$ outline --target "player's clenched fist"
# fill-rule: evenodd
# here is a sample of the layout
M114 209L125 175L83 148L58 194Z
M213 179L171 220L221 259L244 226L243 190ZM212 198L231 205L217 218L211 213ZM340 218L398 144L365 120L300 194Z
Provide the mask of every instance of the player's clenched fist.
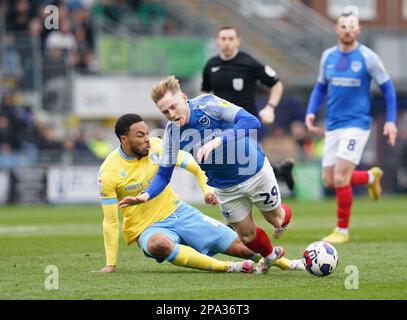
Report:
M204 199L205 203L208 204L213 205L217 205L218 203L218 201L216 197L214 192L207 192L209 193L205 194Z
M315 115L311 113L309 115L308 113L305 119L305 124L307 128L310 132L318 134L322 133L322 129L314 125L315 117Z
M149 194L147 193L143 193L138 196L134 197L130 196L123 198L119 203L119 207L122 208L147 202L149 199Z
M268 106L264 107L259 113L259 116L261 120L264 124L272 124L274 121L275 117L275 113L273 108Z
M388 143L392 146L394 147L396 143L397 135L398 132L396 124L392 122L386 122L386 123L383 130L383 134L386 136L388 136Z

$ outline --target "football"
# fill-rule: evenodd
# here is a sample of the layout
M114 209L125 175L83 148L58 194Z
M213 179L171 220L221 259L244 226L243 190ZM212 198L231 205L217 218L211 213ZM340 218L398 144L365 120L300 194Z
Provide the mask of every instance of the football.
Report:
M311 244L305 249L303 256L306 269L310 274L317 276L327 276L333 273L337 269L339 257L336 249L332 245L327 242L322 241L318 241Z

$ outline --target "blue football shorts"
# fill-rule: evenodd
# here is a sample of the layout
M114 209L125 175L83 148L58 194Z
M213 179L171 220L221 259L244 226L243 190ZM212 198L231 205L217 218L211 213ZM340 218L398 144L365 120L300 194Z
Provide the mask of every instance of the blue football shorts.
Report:
M182 201L182 204L169 216L165 220L154 223L143 231L138 240L139 245L147 257L154 258L159 262L163 262L165 259L153 256L148 250L147 244L150 237L158 233L165 234L177 244L187 245L193 248L197 251L208 256L212 256L218 253L224 253L230 246L234 240L238 238L237 233L222 223L214 219L203 214L197 209Z

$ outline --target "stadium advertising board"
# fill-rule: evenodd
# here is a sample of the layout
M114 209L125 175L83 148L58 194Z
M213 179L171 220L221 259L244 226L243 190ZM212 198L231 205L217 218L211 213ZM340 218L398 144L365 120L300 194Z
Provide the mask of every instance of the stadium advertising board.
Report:
M0 171L0 204L6 204L8 199L10 182L9 173L8 171Z
M148 94L152 86L160 80L160 78L152 77L111 76L77 76L73 82L73 109L75 114L81 118L94 119L101 119L118 117L126 113L136 113L147 119L150 118L160 118L161 115L151 100Z
M85 166L81 167L50 167L47 173L47 202L60 204L87 203L99 203L97 179L98 167L94 166Z

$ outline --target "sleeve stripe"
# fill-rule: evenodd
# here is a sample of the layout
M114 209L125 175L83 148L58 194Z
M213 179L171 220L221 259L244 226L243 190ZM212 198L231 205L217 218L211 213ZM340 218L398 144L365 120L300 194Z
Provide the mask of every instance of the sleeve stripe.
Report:
M117 198L101 198L101 204L113 204L118 203L118 202Z

